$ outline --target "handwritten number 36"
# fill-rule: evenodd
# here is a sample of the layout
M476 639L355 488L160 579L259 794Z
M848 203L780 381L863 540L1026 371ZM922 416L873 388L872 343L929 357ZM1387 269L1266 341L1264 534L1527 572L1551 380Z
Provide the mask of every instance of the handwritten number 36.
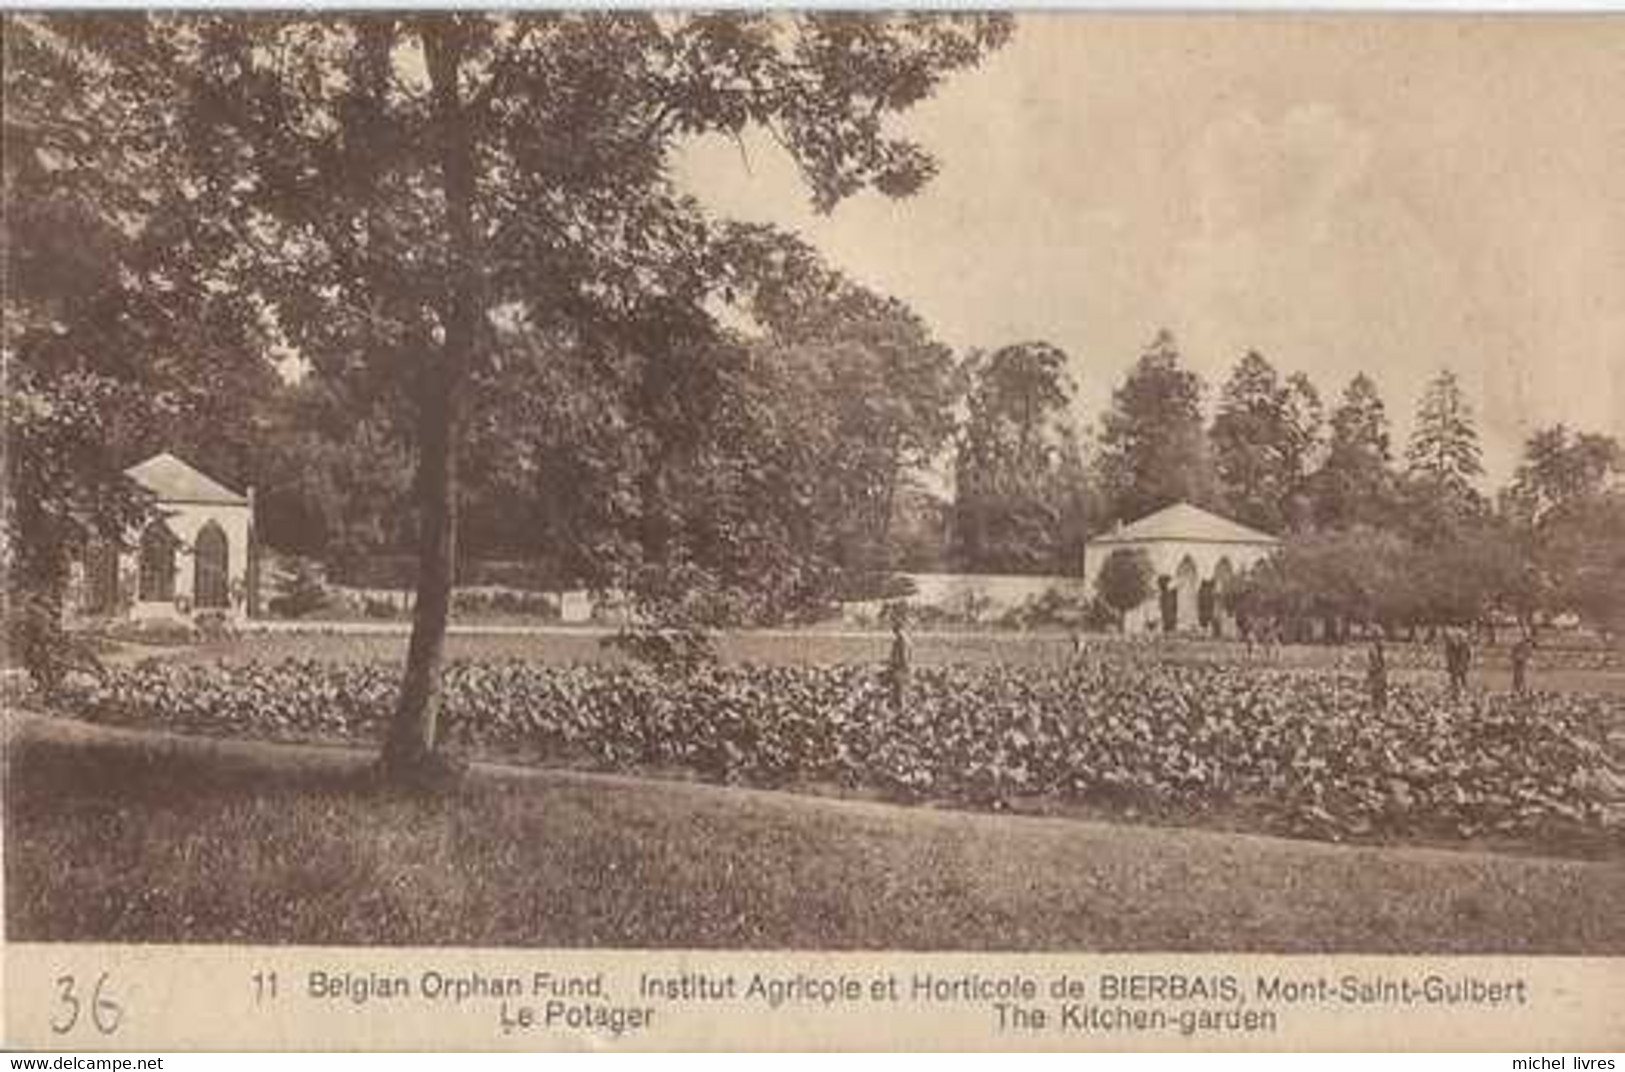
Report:
M123 1012L122 1007L106 993L107 973L103 973L98 976L89 1001L90 1021L101 1034L110 1035L118 1028ZM84 1010L84 1003L77 993L77 979L69 974L56 978L59 1001L62 1011L59 1016L51 1025L53 1031L58 1034L66 1034L75 1028Z

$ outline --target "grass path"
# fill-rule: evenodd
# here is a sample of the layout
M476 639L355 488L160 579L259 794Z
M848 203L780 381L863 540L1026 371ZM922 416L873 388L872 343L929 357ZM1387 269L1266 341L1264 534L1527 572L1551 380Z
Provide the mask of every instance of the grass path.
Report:
M1354 848L1245 835L953 812L621 777L482 766L450 797L429 801L383 795L363 776L370 756L350 750L185 738L25 717L9 729L6 805L7 926L13 940L205 941L663 947L1625 953L1625 865L1422 849Z

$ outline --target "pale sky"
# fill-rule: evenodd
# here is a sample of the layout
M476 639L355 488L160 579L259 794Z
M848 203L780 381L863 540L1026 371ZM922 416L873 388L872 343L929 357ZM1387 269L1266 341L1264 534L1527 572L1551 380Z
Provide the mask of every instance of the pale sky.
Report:
M902 202L865 194L818 218L788 159L766 139L695 144L678 169L683 183L721 214L795 228L854 279L906 301L955 349L1043 338L1070 352L1083 415L1092 424L1144 344L1164 325L1175 332L1186 360L1210 382L1210 398L1245 349L1258 349L1283 372L1308 372L1330 406L1356 371L1375 377L1393 420L1399 454L1422 383L1446 364L1458 373L1477 412L1491 481L1505 478L1528 431L1554 422L1625 437L1625 18L1306 17L1022 15L1014 41L980 69L957 78L899 124L939 157L942 172L920 195Z

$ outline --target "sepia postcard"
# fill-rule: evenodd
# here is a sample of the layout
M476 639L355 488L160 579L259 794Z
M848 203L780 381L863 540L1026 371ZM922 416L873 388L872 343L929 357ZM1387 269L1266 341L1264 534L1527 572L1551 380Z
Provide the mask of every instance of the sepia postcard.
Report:
M0 1046L32 1050L738 1049L1475 1050L1567 1055L1625 1049L1625 18L1615 16L526 10L42 11L4 14L3 163L3 857Z

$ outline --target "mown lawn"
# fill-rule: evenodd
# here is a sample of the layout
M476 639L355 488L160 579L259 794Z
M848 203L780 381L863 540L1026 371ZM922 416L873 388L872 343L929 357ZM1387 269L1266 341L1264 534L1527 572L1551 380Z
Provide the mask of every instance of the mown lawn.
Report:
M6 913L12 940L659 947L1625 953L1625 865L1418 849L1349 848L1252 836L1068 820L968 814L697 785L553 772L480 769L448 797L429 800L391 796L370 784L366 755L343 750L185 739L29 719L12 736L6 792Z

